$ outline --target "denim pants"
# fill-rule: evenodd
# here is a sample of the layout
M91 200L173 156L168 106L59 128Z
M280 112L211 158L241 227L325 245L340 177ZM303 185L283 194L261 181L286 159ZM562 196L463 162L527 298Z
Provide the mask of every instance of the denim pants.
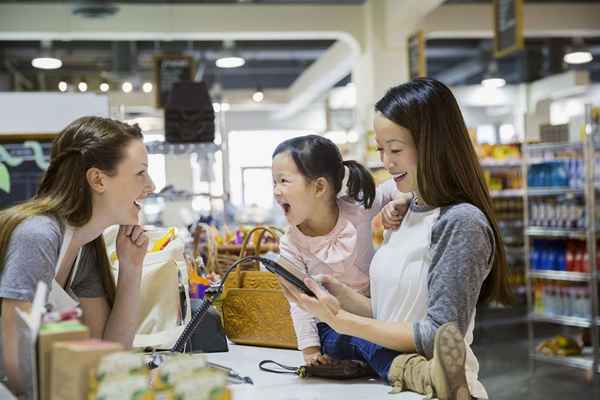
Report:
M388 373L392 362L396 356L400 355L401 353L391 350L357 337L339 334L325 323L319 322L317 326L321 343L321 353L339 360L358 360L363 361L369 365L379 377L383 379L387 382Z

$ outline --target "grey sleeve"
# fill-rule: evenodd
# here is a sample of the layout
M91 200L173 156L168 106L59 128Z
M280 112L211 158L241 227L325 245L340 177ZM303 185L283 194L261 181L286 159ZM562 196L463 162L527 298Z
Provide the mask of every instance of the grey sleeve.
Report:
M428 273L428 301L426 319L413 323L413 331L417 352L429 358L433 357L433 344L436 331L442 324L455 321L463 334L466 332L477 303L482 284L491 269L494 257L494 239L493 232L484 214L477 208L469 204L460 204L443 209L438 220L432 227L431 252L432 258Z
M95 249L93 244L91 243L84 247L81 258L78 270L71 286L71 288L76 296L80 298L88 298L105 297L106 293L102 281L102 275L98 263Z
M34 296L38 281L43 281L50 287L55 274L55 266L57 262L62 238L62 234L58 222L51 217L43 216L35 216L27 219L17 226L11 235L2 271L2 276L0 282L0 298L19 300L32 301Z

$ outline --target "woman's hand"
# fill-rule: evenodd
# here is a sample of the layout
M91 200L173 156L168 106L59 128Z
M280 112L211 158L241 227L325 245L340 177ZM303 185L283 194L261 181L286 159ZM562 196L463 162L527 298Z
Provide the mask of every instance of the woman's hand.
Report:
M323 285L328 292L337 298L343 303L343 298L347 296L349 291L354 291L352 289L332 275L320 274L313 277L318 282Z
M301 292L293 285L282 279L279 280L285 292L286 297L295 303L301 308L317 318L321 321L326 323L335 329L337 321L338 314L342 308L338 299L322 288L312 279L307 278L303 281L316 296L316 298L307 295Z
M139 225L121 225L117 236L116 245L116 250L119 261L119 266L128 268L135 267L141 268L146 254L149 241L148 237L144 232L143 227Z

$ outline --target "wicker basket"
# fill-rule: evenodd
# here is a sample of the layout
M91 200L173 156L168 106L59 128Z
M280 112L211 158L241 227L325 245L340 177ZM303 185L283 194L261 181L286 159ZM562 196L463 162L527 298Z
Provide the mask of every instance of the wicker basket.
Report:
M259 227L255 228L245 235L244 241L241 245L233 244L227 244L221 245L217 244L216 237L215 228L205 224L199 224L198 227L206 232L207 235L205 244L199 246L197 238L199 236L196 232L195 239L195 256L202 254L206 254L206 268L208 272L215 272L222 276L229 266L239 259L240 257L267 253L271 251L275 252L279 252L279 246L277 242L273 243L262 243L266 233L272 236L275 241L278 241L278 237L274 237L274 235L278 236L283 233L279 228L273 227ZM255 263L241 264L242 270L257 270L259 266ZM250 241L257 228L260 228L260 233L253 246Z

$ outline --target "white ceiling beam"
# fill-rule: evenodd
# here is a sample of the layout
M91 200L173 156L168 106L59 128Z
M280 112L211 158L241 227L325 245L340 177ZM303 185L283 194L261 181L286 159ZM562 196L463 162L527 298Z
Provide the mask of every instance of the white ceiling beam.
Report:
M309 105L352 71L352 68L356 61L359 55L358 49L344 42L338 41L326 51L323 55L301 74L291 86L288 91L289 102L279 111L273 114L273 118L278 119L288 118Z

